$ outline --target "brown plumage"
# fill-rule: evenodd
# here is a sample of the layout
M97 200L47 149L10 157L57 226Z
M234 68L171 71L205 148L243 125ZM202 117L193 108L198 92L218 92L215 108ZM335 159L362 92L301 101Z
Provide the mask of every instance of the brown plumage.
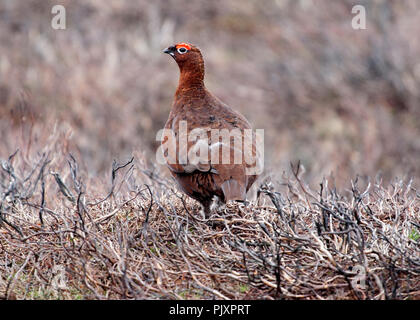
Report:
M225 203L230 200L245 201L246 193L257 178L257 174L248 175L246 169L256 165L244 163L243 159L240 163L234 162L234 148L230 145L229 163L222 163L221 156L218 162L211 159L211 148L221 146L221 140L212 138L211 129L219 129L236 130L243 140L244 129L251 129L251 126L245 117L222 102L206 89L204 83L204 63L202 55L198 48L190 44L183 43L166 48L164 52L170 54L178 64L180 71L179 85L176 91L172 108L168 119L164 128L174 132L175 139L172 147L179 151L180 142L183 138L180 128L180 121L185 121L187 125L186 133L190 134L193 129L202 128L206 133L208 153L208 163L191 164L189 158L187 163L182 163L177 153L176 160L171 163L167 163L171 173L176 179L182 189L186 194L200 202L203 206L206 217L208 217L213 197L216 196ZM197 141L187 141L187 151L198 145ZM253 139L251 150L254 158L256 154L255 139ZM219 148L219 156L222 155L222 148ZM168 142L165 138L161 146ZM245 147L241 148L243 157ZM235 140L232 136L230 144Z

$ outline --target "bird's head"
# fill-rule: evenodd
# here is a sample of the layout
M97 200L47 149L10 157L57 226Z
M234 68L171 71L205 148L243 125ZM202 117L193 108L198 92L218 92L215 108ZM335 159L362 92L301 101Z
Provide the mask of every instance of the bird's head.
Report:
M202 55L199 49L195 46L191 44L185 43L178 43L174 45L167 48L162 51L172 56L177 63L181 71L195 71L202 70L204 73L204 63Z

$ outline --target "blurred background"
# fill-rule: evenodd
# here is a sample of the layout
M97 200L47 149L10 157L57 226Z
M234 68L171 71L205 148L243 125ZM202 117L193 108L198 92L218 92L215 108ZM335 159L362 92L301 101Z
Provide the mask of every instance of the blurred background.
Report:
M162 49L177 42L190 42L202 48L206 63L206 84L209 90L248 118L256 128L265 129L265 166L267 174L280 174L299 159L306 168L305 176L308 182L317 185L323 177L333 177L337 186L347 186L357 175L383 178L388 181L395 177L410 177L420 174L420 2L416 0L329 1L325 0L245 0L187 1L77 0L59 1L37 0L0 0L0 158L5 159L19 147L23 153L34 154L42 140L48 142L48 136L59 131L66 138L65 150L74 154L91 177L110 171L112 159L124 160L135 154L150 165L155 162L156 134L167 119L178 80L178 67L169 56L162 54ZM60 3L66 7L66 30L54 30L51 26L51 7ZM367 30L353 30L351 8L357 4L365 5L367 12Z

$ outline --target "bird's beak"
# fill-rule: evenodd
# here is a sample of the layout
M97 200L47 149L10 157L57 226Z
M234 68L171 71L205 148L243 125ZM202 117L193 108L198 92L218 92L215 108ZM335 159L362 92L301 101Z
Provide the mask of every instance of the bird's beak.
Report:
M173 57L175 57L175 52L176 48L174 46L170 46L172 47L169 47L163 50L163 54L164 53L171 55Z

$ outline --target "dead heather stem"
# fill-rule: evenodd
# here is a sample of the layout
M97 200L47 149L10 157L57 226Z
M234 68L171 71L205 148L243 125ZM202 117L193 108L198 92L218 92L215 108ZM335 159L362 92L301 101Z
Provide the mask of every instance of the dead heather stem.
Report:
M75 157L69 154L58 162L59 153L45 153L33 158L32 166L22 165L19 150L1 162L0 183L0 295L7 299L162 299L416 299L420 298L419 196L409 183L397 180L388 187L373 183L362 189L357 180L351 183L351 190L345 195L328 187L328 180L323 181L318 192L308 189L298 168L292 167L291 176L278 183L268 180L258 188L258 201L246 206L234 203L224 206L208 222L201 219L197 203L172 189L172 182L137 164L133 158L124 164L112 164L110 192L102 197L92 192L98 182L85 180Z

